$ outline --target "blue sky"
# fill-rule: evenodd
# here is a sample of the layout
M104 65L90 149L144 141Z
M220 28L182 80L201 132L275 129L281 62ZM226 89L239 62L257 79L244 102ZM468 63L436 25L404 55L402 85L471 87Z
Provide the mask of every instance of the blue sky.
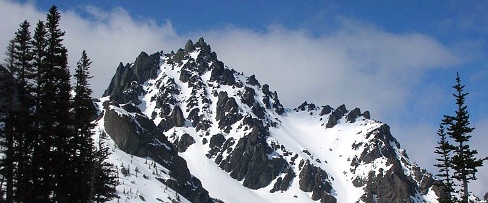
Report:
M62 16L61 27L67 32L65 43L69 51L70 65L74 66L84 48L93 62L92 72L96 78L91 82L97 96L102 95L119 62L131 63L141 50L150 53L162 50L168 52L183 46L187 39L196 40L203 36L226 65L248 75L255 74L260 82L270 84L271 89L277 90L282 102L291 109L306 100L321 105L329 104L334 107L343 103L350 108L359 107L363 110L370 110L373 118L386 122L391 126L392 132L415 162L435 173L433 148L437 139L435 134L442 115L454 113L454 100L451 95L456 71L460 74L469 94L467 101L473 127L477 128L473 134L472 145L484 156L488 156L488 150L483 146L488 138L488 117L486 113L488 108L488 1L285 1L131 1L127 0L113 1L16 1L0 0L0 51L4 52L7 43L22 20L27 19L33 24L44 17L51 5L55 4L60 8ZM482 169L479 175L481 180L472 184L478 194L484 194L488 189L488 169Z

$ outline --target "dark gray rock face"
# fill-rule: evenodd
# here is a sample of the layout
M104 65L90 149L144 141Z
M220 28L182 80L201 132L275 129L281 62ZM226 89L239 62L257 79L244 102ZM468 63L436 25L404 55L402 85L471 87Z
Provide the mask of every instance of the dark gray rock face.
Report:
M330 114L327 122L326 127L327 128L331 128L335 126L336 125L337 125L338 118L339 119L342 117L336 117L336 114L331 114L331 116Z
M390 202L395 203L408 202L412 202L410 196L414 195L416 191L414 187L415 183L408 179L403 173L403 169L399 166L394 164L392 168L383 174L379 174L375 176L373 173L370 173L369 180L366 185L365 191L366 193L361 199L366 202ZM374 199L376 195L376 201Z
M244 90L244 92L241 98L241 102L248 105L250 107L252 107L255 101L254 97L255 97L256 94L254 89L253 88L245 87Z
M181 64L183 59L185 59L185 51L183 49L179 49L176 53L173 58L174 62L179 63L177 64Z
M325 194L320 200L320 203L337 203L337 199L333 196L329 194Z
M175 106L171 112L170 115L166 116L162 116L163 118L159 124L158 127L161 131L165 132L174 127L181 127L185 126L185 119L182 111L180 107L179 106Z
M220 167L230 174L231 177L239 181L243 181L243 185L251 189L258 189L266 186L280 174L283 173L288 166L286 160L281 157L268 157L274 151L266 142L266 138L269 134L268 130L263 126L259 120L254 120L251 133L240 139L230 155L224 160L220 162Z
M276 90L273 95L273 105L272 105L275 111L278 115L283 115L285 111L284 108L280 102L278 98L278 96L276 92Z
M330 195L332 188L330 181L328 179L328 174L320 168L312 165L308 159L303 166L300 172L299 177L299 184L302 191L308 192L312 192L312 199L315 200L330 199Z
M213 81L217 81L221 84L228 85L235 85L235 81L234 72L236 71L225 68L224 63L220 61L217 61L213 64L212 65L211 78L209 78Z
M191 121L192 125L192 127L196 127L200 122L200 118L199 114L200 110L199 108L195 108L191 110L188 116L188 120Z
M340 106L332 112L333 113L329 116L328 121L326 125L326 128L331 128L337 125L337 121L343 117L347 112L347 110L344 104L343 104Z
M247 83L254 86L260 86L259 82L258 81L255 77L255 75L251 75L251 76L247 78Z
M387 164L391 165L391 168L387 171L381 171L377 174L371 172L367 180L353 180L354 184L360 187L364 186L365 194L360 198L365 202L391 202L395 203L406 202L413 202L409 197L415 195L417 191L425 194L429 188L433 186L434 181L432 176L423 171L418 168L413 169L416 175L413 178L409 176L405 175L401 163L406 160L401 159L397 159L397 155L393 147L400 147L397 141L391 134L388 126L385 124L373 131L372 131L365 136L369 138L369 137L373 136L372 143L363 143L366 147L359 158L355 158L352 162L361 162L364 164L372 163L376 158L385 157L387 160ZM422 183L418 187L416 182ZM351 164L353 166L359 163ZM395 146L391 145L393 142Z
M185 47L185 51L188 52L194 51L195 49L194 45L191 39L189 39L186 44Z
M180 107L179 106L175 106L170 116L170 119L174 127L181 127L185 125L185 119L183 115L183 113Z
M286 191L290 186L291 182L296 176L296 174L292 171L294 170L289 169L286 173L286 174L283 178L279 177L276 181L273 187L270 191L270 193L273 193L277 191Z
M347 122L352 123L354 123L355 122L357 117L361 115L361 112L359 108L355 108L349 112L346 117Z
M143 90L139 83L136 81L132 81L127 89L118 94L110 95L111 100L115 101L122 104L125 103L131 103L137 105L141 103L140 99L139 101L139 96L143 94L144 91Z
M223 145L226 140L224 136L221 134L215 134L217 135L213 135L210 140L209 146L210 148L219 147L219 148Z
M188 148L191 145L195 143L195 141L193 137L186 133L185 133L177 140L176 141L174 145L175 146L177 151L181 153L181 152L185 152Z
M234 97L228 97L227 92L221 92L218 94L218 98L216 110L216 120L220 122L218 124L220 129L223 129L226 133L230 132L231 126L232 125L238 121L242 119L242 117L239 113L239 107Z
M147 156L147 153L142 149L143 143L147 143L151 141L150 139L155 137L158 133L154 128L144 128L136 123L134 122L138 122L147 125L155 125L149 120L145 119L141 116L137 116L133 122L132 117L123 114L119 114L116 110L110 109L105 109L105 128L107 133L109 134L120 149L128 153L140 156ZM143 134L138 132L146 132Z
M141 84L149 79L157 76L157 72L159 65L161 53L157 52L149 56L146 52L141 52L133 65L129 64L123 65L121 62L119 65L114 76L111 81L108 88L104 92L103 96L116 95L121 93L130 87L132 82L135 81Z
M338 116L340 113L342 116L346 114L344 113L347 113L348 110L346 109L345 104L343 104L337 108L335 112L337 112Z
M324 105L319 115L321 116L331 113L333 109L328 105L325 106Z
M265 84L262 87L261 91L264 93L263 102L265 106L266 109L274 108L275 112L279 115L281 115L285 112L283 107L279 100L277 92L271 92L269 89L269 85Z
M366 112L363 112L362 116L366 119L371 119L371 116L369 111L364 111Z
M265 115L265 110L261 105L256 102L255 102L252 107L251 110L258 118L263 119L264 119Z
M312 111L317 109L315 108L317 108L315 104L311 103L310 104L305 101L305 102L301 104L301 105L294 109L296 111Z
M104 116L105 130L120 149L127 153L141 157L149 157L166 168L170 170L170 175L175 179L170 179L162 182L192 202L213 202L207 191L201 186L201 182L190 174L185 160L179 156L173 146L151 120L137 111L135 107L131 106L123 107L130 104L121 105L123 109L118 109L118 104L111 104L105 103ZM183 146L193 142L188 137L182 136L186 138L180 140ZM136 115L134 117L129 114L125 114L123 110L129 110Z

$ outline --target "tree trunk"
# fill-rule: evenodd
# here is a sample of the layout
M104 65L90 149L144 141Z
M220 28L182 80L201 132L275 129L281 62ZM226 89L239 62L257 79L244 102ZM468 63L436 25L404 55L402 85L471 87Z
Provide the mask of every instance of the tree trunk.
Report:
M465 203L469 203L469 195L468 186L468 182L465 176L463 179L463 191L464 189L463 193L464 191L463 198L463 202Z

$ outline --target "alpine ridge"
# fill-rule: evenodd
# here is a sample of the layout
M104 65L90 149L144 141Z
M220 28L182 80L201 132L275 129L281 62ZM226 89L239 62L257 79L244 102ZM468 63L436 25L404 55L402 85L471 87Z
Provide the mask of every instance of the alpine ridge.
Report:
M133 63L120 63L103 97L96 101L99 111L95 140L104 139L112 149L111 161L116 165L119 172L118 198L112 202L299 202L331 203L336 202L435 202L440 191L434 184L433 176L419 167L409 159L405 151L391 133L388 125L372 119L369 111L363 111L359 108L348 109L345 105L334 107L306 102L295 108L285 108L280 102L277 92L271 90L269 85L260 83L254 75L248 76L226 66L202 37L194 44L190 39L183 49L168 53L159 52L149 55L143 51Z

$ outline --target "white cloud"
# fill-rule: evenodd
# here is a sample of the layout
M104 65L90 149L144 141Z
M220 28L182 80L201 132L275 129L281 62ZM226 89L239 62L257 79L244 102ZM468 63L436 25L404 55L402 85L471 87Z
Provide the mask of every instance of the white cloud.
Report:
M92 18L89 20L81 17L79 12L72 11L62 12L62 27L66 32L65 44L70 51L70 63L74 67L81 54L81 50L86 50L88 55L93 62L91 71L95 78L92 82L93 88L96 96L101 96L102 92L108 85L119 62L129 63L134 61L140 52L144 51L150 54L159 51L167 47L175 48L183 42L176 33L169 21L162 25L157 24L151 20L135 20L123 8L116 8L109 12L101 11L93 7L86 7L82 10Z
M91 6L86 6L75 10L61 11L61 29L66 32L64 44L68 49L69 64L73 69L81 56L82 50L86 50L89 58L93 61L91 72L95 77L91 82L92 87L96 96L100 96L108 85L120 61L121 62L128 63L133 62L141 51L145 51L150 54L155 52L160 51L164 48L175 49L185 42L181 37L177 35L170 22L160 25L149 19L133 19L126 10L119 8L115 8L111 11L107 12ZM27 19L31 23L32 31L39 20L45 20L46 11L39 11L30 3L20 4L7 1L0 1L0 23L1 25L0 36L12 36L0 38L0 49L1 53L5 53L5 48L8 42L13 36L19 25L22 21Z
M472 137L469 144L472 149L476 149L478 152L478 158L488 157L488 149L486 146L486 142L488 139L488 134L485 133L488 132L488 117L477 122L473 123L473 125L476 129L472 132ZM488 163L486 160L484 163L484 167L479 168L477 175L478 180L472 182L470 185L471 190L476 194L482 197L486 193L488 192L487 187L488 189Z
M256 74L259 79L270 84L272 89L276 89L283 101L289 105L298 105L305 100L311 100L320 104L332 104L336 106L346 102L351 108L357 106L370 110L376 115L383 115L402 109L411 98L414 87L420 84L420 77L428 71L451 66L459 61L448 49L430 37L417 33L404 34L400 35L389 33L370 26L366 26L345 19L342 26L335 34L316 37L310 35L304 31L289 30L280 26L271 27L266 31L262 33L233 28L211 31L205 35L224 62L231 67L249 74Z
M0 44L2 52L1 51L2 55L9 40L14 37L14 34L19 27L19 25L22 21L27 20L33 25L37 24L38 19L42 18L44 14L37 10L32 4L28 3L20 4L22 3L14 3L9 1L1 0L0 3L0 33L1 35Z

